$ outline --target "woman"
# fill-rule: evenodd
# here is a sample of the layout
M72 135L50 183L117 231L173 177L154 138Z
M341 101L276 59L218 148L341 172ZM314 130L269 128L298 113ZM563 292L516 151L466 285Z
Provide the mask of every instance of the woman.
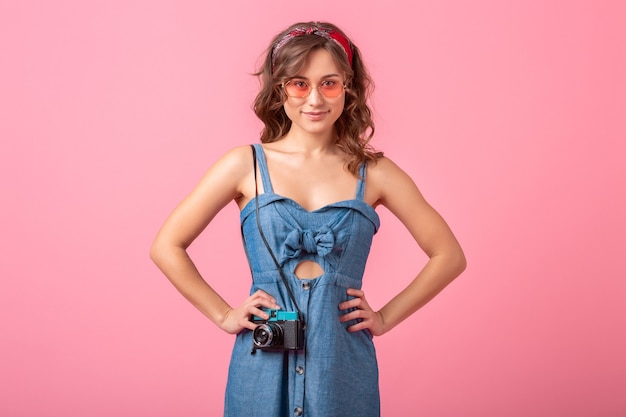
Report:
M222 330L236 335L226 392L225 416L379 416L378 369L371 336L382 336L433 298L465 268L465 258L457 241L441 216L427 203L412 180L398 166L368 145L374 129L370 111L366 103L371 83L357 47L336 26L326 23L298 23L279 34L272 42L261 70L262 89L255 101L255 112L265 125L259 145L238 147L228 152L212 166L192 193L176 208L157 235L150 256L181 293ZM239 205L245 246L253 276L251 295L233 308L204 281L185 250L224 206L233 200ZM429 262L404 290L377 311L370 306L360 286L372 238L379 226L376 206L385 206L402 222L428 256Z

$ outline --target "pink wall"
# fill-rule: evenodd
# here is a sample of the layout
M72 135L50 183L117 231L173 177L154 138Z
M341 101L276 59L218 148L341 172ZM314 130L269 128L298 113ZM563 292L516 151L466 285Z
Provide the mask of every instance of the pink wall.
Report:
M384 416L416 415L428 417L615 416L626 414L625 232L626 10L622 1L467 1L409 2L318 1L313 3L233 1L214 6L202 1L4 1L0 6L0 179L2 203L0 257L0 416L219 416L232 337L222 333L182 299L148 259L148 247L162 220L218 156L232 146L256 141L259 127L249 108L258 84L249 74L273 34L299 19L331 20L344 27L362 49L378 87L374 100L378 131L375 144L407 170L455 230L469 258L469 270L437 299L390 333L376 340L379 353ZM229 206L191 248L199 267L230 302L239 302L247 291L249 275L239 237L237 209ZM386 211L381 210L383 227L376 239L364 283L371 302L378 307L405 285L425 261L410 238Z

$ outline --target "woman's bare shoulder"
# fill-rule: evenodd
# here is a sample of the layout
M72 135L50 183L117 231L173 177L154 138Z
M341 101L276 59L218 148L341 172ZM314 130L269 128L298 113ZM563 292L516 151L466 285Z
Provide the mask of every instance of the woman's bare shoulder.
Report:
M223 154L211 165L198 185L197 189L212 193L219 192L236 196L241 194L242 188L248 178L253 176L253 155L250 145L242 145L230 149Z
M413 180L403 169L387 156L383 156L374 162L368 163L367 172L367 180L366 197L369 196L368 200L376 202L376 205L381 204L386 205L390 197L404 193L419 194L417 187Z
M382 186L390 180L410 179L403 169L399 167L396 163L386 156L383 156L372 162L369 162L367 166L367 177L368 185L373 185Z
M252 175L253 165L253 153L250 145L244 145L231 148L221 155L209 168L206 174L207 178L212 178L219 177L220 181L225 183L237 184L237 189L241 180L245 179L248 175Z
M240 145L232 148L225 152L218 160L215 164L223 164L230 167L235 168L239 168L250 167L253 160L253 155L251 145Z

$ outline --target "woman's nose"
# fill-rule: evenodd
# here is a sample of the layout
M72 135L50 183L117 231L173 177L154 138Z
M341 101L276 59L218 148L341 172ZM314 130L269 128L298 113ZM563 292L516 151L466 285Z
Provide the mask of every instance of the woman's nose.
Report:
M316 87L312 87L310 93L308 97L308 103L311 104L319 104L323 101L323 97L319 91L320 90Z

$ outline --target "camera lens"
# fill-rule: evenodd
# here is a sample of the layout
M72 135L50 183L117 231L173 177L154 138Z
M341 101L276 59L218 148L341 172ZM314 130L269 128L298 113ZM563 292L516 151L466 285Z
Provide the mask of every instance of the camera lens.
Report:
M281 339L282 331L281 327L275 323L264 323L266 324L261 324L254 329L253 334L253 341L256 346L261 348L273 346L279 344Z

